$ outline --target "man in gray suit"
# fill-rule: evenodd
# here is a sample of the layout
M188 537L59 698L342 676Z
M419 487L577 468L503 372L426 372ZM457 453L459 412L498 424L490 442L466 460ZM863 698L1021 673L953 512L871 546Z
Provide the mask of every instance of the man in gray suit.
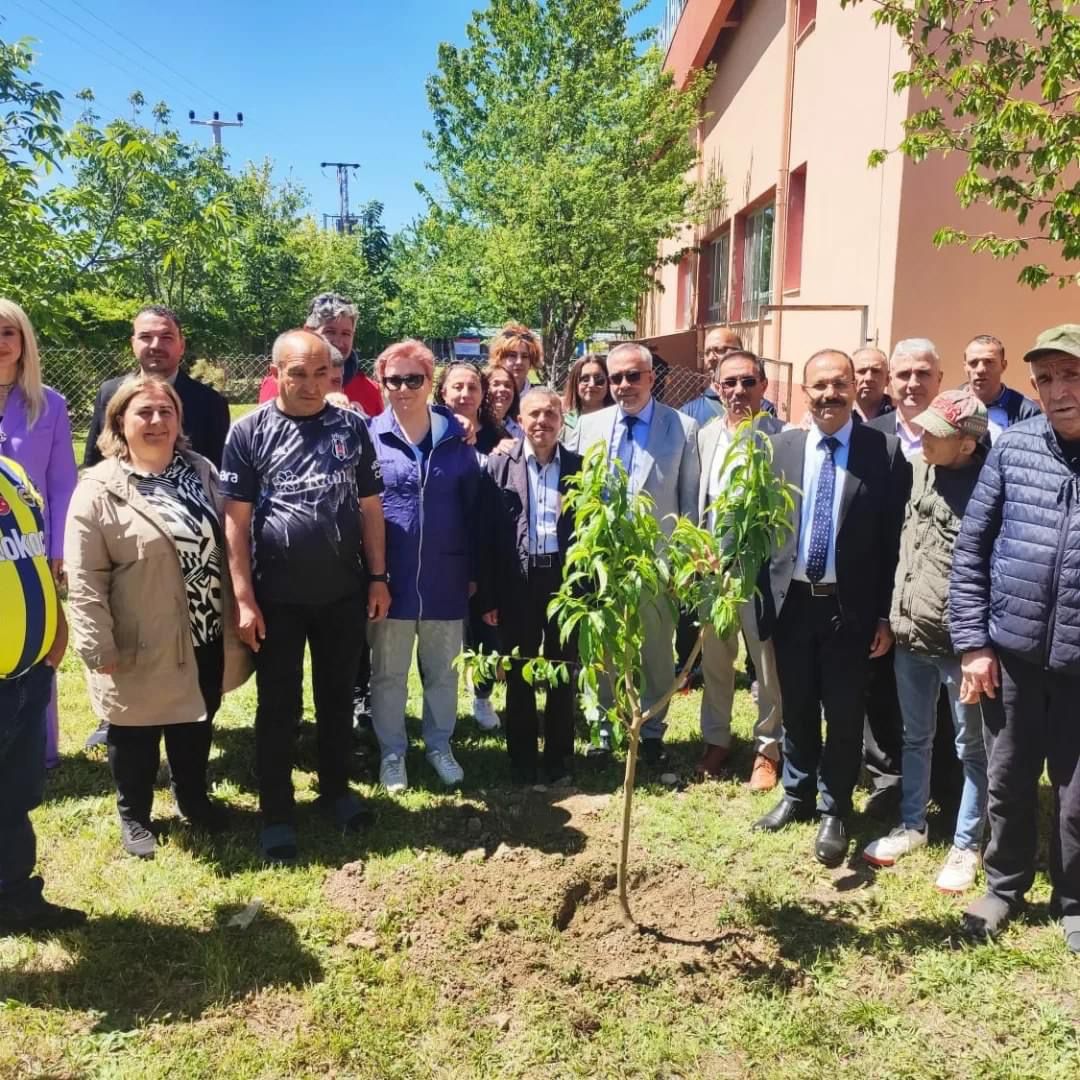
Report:
M643 346L629 343L616 346L608 355L609 381L616 404L581 418L568 448L582 453L598 442L606 446L609 459L619 458L628 472L632 493L646 492L653 498L655 515L667 535L674 527L673 516L696 514L700 470L696 439L698 425L690 418L652 398L654 379L651 353ZM669 690L674 677L673 620L668 603L644 598L642 609L645 633L643 706L648 708ZM666 730L664 710L642 727L642 757L651 766L660 766L666 761L661 741Z
M734 441L747 435L737 429L744 421L752 419L755 436L763 442L783 429L783 422L761 411L768 382L764 363L750 351L738 350L726 353L718 362L713 381L722 399L724 411L721 419L698 430L697 441L701 464L697 518L703 527L712 528L708 507L720 496L729 481L727 454ZM719 778L730 755L731 721L739 643L738 628L722 639L706 624L702 646L702 666L704 685L700 716L705 751L696 771L702 777ZM773 643L759 639L756 604L752 599L740 609L740 626L758 678L757 719L754 728L755 758L749 785L752 790L770 791L778 785L782 718L779 685Z

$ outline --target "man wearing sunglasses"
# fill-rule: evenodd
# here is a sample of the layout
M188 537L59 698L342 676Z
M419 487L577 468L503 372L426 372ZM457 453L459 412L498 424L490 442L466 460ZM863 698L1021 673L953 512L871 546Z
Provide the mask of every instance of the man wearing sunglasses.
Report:
M743 341L735 331L727 327L713 327L705 336L703 354L706 366L710 373L712 380L701 395L687 402L680 407L680 411L703 427L711 421L724 415L724 402L718 382L719 365L725 356L743 349Z
M696 438L702 467L698 499L698 519L704 528L712 528L708 507L720 496L730 479L725 465L728 450L735 439L746 437L746 430L739 430L744 421L751 420L755 436L763 441L784 429L782 422L764 412L762 407L768 384L764 362L749 351L733 350L719 359L713 380L721 396L724 412L720 421L703 427ZM731 752L731 719L735 685L735 667L739 650L739 629L721 639L706 625L702 647L702 667L704 686L699 720L706 750L696 770L701 777L720 778ZM755 757L749 785L752 790L770 791L777 786L782 728L781 705L773 642L759 640L756 605L752 600L740 609L740 626L758 679L757 718L754 728Z
M643 345L627 343L616 346L608 356L608 377L616 404L582 417L571 439L566 440L569 448L581 453L598 442L606 445L610 461L621 461L629 477L631 493L646 492L653 498L655 516L667 534L674 527L674 516L695 514L700 470L696 438L697 422L653 398L654 375L652 353ZM643 707L648 708L670 689L674 665L674 623L667 603L645 599L643 609L645 640L643 653L644 683ZM666 728L663 710L642 727L642 757L646 763L658 768L666 762L662 741ZM610 736L601 736L601 753L610 748Z

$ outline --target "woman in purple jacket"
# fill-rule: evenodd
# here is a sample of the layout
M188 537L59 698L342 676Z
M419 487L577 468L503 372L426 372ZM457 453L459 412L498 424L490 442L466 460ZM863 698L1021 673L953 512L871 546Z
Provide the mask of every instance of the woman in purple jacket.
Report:
M415 642L423 675L423 734L427 759L444 785L460 784L464 775L449 746L457 716L458 677L452 662L461 650L463 627L476 580L471 529L481 474L474 449L464 442L464 431L446 407L429 405L435 358L421 341L407 340L389 346L376 361L375 374L390 406L369 425L384 480L383 501L391 607L387 619L368 625L372 656L371 697L373 724L381 750L380 783L393 794L408 787L405 760L408 744L405 722L408 677Z
M25 470L45 502L46 541L50 566L58 584L63 577L63 544L65 520L70 500L77 481L77 470L66 403L62 395L42 384L39 353L33 327L20 305L0 297L0 453L18 462ZM54 681L53 694L47 713L46 768L53 768L59 763L57 701Z

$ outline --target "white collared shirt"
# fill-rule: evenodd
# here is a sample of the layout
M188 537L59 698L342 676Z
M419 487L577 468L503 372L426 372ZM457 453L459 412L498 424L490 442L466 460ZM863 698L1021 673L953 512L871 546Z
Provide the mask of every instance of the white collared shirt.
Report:
M560 451L557 444L553 457L546 465L542 465L536 456L527 437L524 441L524 451L529 488L528 527L530 555L556 554L559 550L557 526L561 510L561 494L559 490L560 462Z
M921 453L921 446L922 434L921 429L916 433L907 426L901 414L897 410L896 425L896 432L901 444L901 449L905 459L910 460L916 455Z
M797 555L793 576L796 580L807 582L806 564L809 552L819 475L828 451L822 442L826 437L812 422L807 432L801 485L803 494L799 530ZM835 470L830 537L824 575L821 579L822 583L836 583L836 542L842 493L847 474L847 464L854 423L850 420L833 435L840 443L833 456Z

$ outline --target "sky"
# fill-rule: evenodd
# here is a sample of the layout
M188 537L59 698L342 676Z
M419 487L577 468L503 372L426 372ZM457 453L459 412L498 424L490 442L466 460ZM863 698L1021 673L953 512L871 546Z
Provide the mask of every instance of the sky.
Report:
M172 110L175 125L196 140L212 141L210 128L188 126L188 110L207 118L217 109L225 120L242 111L245 125L222 132L232 168L270 157L278 179L291 178L306 188L313 214L338 212L338 191L334 169L320 169L321 161L357 161L361 166L350 179L350 206L375 198L385 204L384 222L391 232L408 223L424 207L414 183L432 175L424 169L429 155L421 133L431 124L424 83L435 68L439 42L464 43L466 25L480 0L343 0L334 8L280 0L188 0L179 4L132 0L3 0L0 39L35 38L35 77L70 100L64 118L73 122L80 110L73 94L86 86L94 91L102 120L129 115L128 94L139 89L150 103L164 100ZM635 21L635 30L659 24L664 0L651 0Z

